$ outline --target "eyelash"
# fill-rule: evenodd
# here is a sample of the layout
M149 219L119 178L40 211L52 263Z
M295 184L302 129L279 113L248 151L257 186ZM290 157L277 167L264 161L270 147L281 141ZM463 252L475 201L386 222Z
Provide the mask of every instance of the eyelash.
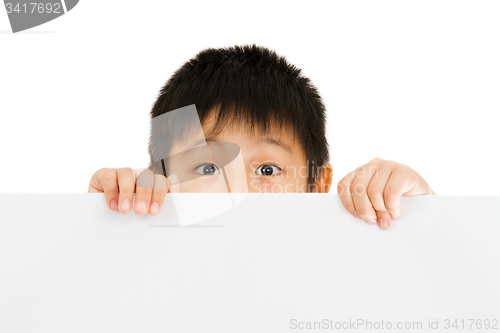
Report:
M274 164L269 163L267 164L263 164L259 166L256 170L256 174L259 175L266 177L276 176L278 173L282 172L282 168ZM202 174L203 170L201 171L196 171L201 167L205 167L209 165L215 168L216 169L212 175L216 175L220 173L220 168L215 165L215 164L208 163L204 163L199 165L194 168L194 171L199 173ZM264 167L271 167L273 170L277 169L277 172L272 174L273 175L264 175L261 170L259 174L259 170Z
M220 168L215 165L216 164L208 163L204 163L199 165L194 168L194 171L200 174L207 176L211 175L215 175L220 174ZM212 174L206 174L196 171L201 167L207 167L205 166L210 166L215 168L217 170Z
M256 170L256 174L261 176L268 177L275 176L279 173L282 172L282 169L278 166L274 164L272 164L268 163L270 164L263 164L259 166ZM266 166L269 166L273 168L273 171L275 167L278 171L277 173L270 175L266 175L262 174L262 170L259 174L258 171L259 169Z

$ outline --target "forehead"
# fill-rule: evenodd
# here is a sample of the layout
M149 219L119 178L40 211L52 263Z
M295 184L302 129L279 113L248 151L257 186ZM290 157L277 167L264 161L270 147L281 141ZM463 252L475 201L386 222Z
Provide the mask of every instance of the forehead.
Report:
M171 147L171 155L182 152L185 152L195 147L199 147L206 146L206 142L228 142L236 144L246 153L245 156L251 156L250 152L267 152L267 155L276 153L276 157L287 157L295 159L306 159L305 152L301 144L290 125L283 124L282 126L274 121L269 122L266 129L261 125L252 127L249 122L232 119L228 119L222 124L217 123L216 113L213 108L204 118L200 127L185 136Z
M203 121L201 125L204 134L207 141L232 142L238 144L241 148L251 146L255 147L260 146L281 146L293 154L302 154L302 147L299 141L290 125L283 124L281 127L276 121L271 121L266 128L260 125L252 127L250 123L245 121L229 120L225 123L221 125L217 124L215 115L212 111Z

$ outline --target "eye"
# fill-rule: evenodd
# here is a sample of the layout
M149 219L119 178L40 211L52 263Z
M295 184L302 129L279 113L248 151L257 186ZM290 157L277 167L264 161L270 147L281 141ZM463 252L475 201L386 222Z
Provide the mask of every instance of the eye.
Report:
M265 164L266 165L259 166L256 170L256 172L258 175L269 176L275 175L283 170L277 166L269 164Z
M210 163L206 163L198 166L194 169L194 171L202 175L213 175L220 174L220 171L218 167Z

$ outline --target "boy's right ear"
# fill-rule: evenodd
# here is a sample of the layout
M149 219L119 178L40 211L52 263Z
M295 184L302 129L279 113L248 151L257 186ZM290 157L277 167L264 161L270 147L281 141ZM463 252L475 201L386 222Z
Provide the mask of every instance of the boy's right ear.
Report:
M327 162L326 161L322 167L321 166L320 172L320 176L318 180L316 182L316 186L313 187L313 193L328 193L330 190L332 182L333 176L333 169L331 165Z

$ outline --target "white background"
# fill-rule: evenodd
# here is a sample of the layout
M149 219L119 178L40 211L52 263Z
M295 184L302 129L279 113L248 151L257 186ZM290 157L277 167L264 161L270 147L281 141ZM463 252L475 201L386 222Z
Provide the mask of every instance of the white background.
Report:
M390 159L410 166L423 176L437 194L460 195L496 195L500 184L498 146L500 139L497 114L500 110L500 1L410 1L263 2L101 1L82 0L71 12L53 21L19 34L12 34L5 9L0 8L0 129L2 182L0 192L37 192L82 193L87 191L89 178L100 167L147 167L148 160L149 112L160 88L177 68L204 48L253 43L271 48L300 68L318 87L328 109L328 132L335 183L350 171L376 157Z

